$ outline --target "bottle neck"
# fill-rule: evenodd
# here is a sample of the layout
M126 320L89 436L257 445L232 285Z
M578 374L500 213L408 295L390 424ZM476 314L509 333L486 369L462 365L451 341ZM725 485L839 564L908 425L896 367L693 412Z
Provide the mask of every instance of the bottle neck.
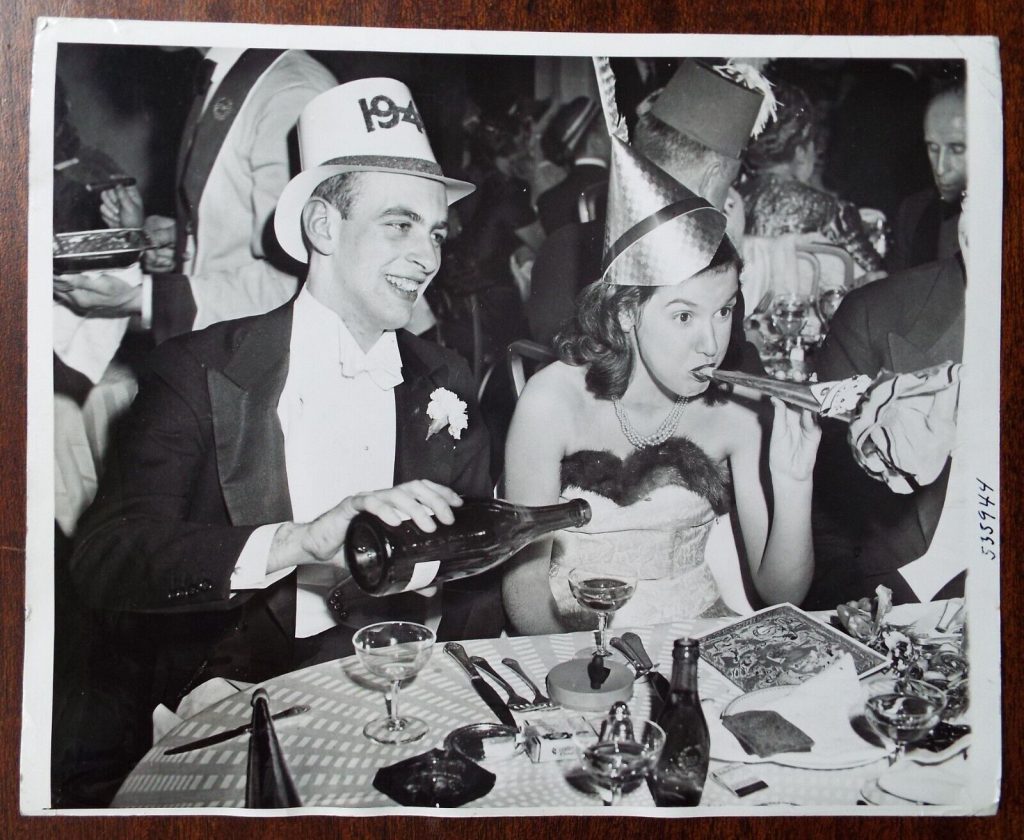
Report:
M584 500L575 499L567 502L554 505L525 508L524 522L529 524L530 529L544 532L573 527L580 527L590 521L591 513L589 506Z
M695 650L686 648L683 652L674 651L671 684L671 690L673 694L679 693L696 696L698 691L698 662L699 656Z

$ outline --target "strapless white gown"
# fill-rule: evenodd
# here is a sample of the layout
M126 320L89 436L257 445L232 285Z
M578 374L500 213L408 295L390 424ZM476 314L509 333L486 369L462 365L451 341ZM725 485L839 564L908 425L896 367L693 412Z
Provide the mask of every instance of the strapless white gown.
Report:
M679 437L621 459L611 453L588 450L570 454L562 463L563 499L582 498L591 505L592 519L586 526L556 533L550 568L550 584L560 616L569 628L593 626L593 613L578 605L568 586L568 573L576 567L630 570L639 577L635 595L615 614L610 625L624 628L650 625L709 614L726 614L715 578L705 560L705 548L712 526L725 504L727 491L722 469L691 441Z

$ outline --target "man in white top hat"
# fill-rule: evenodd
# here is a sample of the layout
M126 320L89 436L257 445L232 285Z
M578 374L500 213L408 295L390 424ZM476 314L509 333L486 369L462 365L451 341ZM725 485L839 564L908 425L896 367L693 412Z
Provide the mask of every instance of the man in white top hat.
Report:
M473 190L473 185L443 177L409 90L396 80L377 78L351 82L323 93L308 104L297 124L303 171L287 185L278 203L274 227L285 251L308 264L307 280L294 302L267 314L231 321L166 342L157 351L115 450L96 502L83 520L72 569L80 595L93 607L127 616L148 612L143 648L153 648L154 633L176 646L168 684L155 686L152 699L170 704L183 689L212 674L252 680L351 651L352 630L377 619L402 618L434 624L441 639L497 635L504 623L496 581L485 576L444 586L442 591L369 599L348 583L328 608L325 595L346 575L341 550L348 523L356 511L367 510L394 524L407 518L432 531L436 520L450 522L461 495L491 495L487 433L478 415L469 368L460 357L403 331L419 296L439 269L449 205ZM438 432L426 409L443 388L462 400Z

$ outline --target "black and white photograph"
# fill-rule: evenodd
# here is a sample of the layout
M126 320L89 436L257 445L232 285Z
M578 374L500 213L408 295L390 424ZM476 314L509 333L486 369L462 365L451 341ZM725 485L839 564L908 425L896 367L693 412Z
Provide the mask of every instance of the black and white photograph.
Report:
M29 285L28 517L21 809L28 814L632 815L650 817L845 815L965 816L996 813L1000 795L999 390L1003 151L999 45L994 38L574 34L404 30L39 18L35 36L30 123L29 274L37 280Z

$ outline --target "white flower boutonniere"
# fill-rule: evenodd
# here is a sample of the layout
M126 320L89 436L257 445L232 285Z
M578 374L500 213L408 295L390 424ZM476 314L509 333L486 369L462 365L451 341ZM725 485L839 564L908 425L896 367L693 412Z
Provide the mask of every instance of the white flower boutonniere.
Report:
M449 434L456 440L460 440L462 431L468 427L467 406L456 394L445 388L438 388L433 391L427 408L427 414L430 419L430 424L427 434L427 439L441 430L447 425Z

